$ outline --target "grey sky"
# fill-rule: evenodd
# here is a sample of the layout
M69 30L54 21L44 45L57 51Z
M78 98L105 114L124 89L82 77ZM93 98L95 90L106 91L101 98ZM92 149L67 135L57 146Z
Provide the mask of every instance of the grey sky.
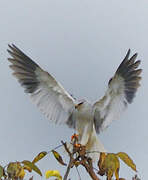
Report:
M148 63L147 59L148 55L148 25L147 21L148 17L148 5L146 0L126 0L122 1L116 0L39 0L27 0L23 1L17 0L0 0L0 46L1 62L0 69L1 91L0 95L1 117L1 128L0 135L1 139L0 160L4 165L9 161L29 159L31 160L39 151L51 149L59 144L61 140L68 140L73 131L64 126L56 126L48 121L31 102L27 96L12 75L7 62L8 53L6 51L8 43L14 43L42 67L55 76L57 80L61 82L64 87L76 97L81 98L86 98L92 101L96 100L103 96L109 79L113 74L125 55L126 51L131 47L132 53L139 52L138 58L142 60L141 68L143 68L141 87L138 92L133 104L128 109L121 119L112 123L108 129L99 136L108 151L113 152L123 151L128 153L134 160L142 180L148 179L147 168L148 155L147 108L147 97L148 85L147 81L148 71ZM51 155L38 163L42 170L55 169L64 170L54 160ZM126 177L130 178L135 173L127 167L123 166L121 172L121 177ZM83 169L81 173L82 179L86 179ZM77 172L73 171L71 177Z

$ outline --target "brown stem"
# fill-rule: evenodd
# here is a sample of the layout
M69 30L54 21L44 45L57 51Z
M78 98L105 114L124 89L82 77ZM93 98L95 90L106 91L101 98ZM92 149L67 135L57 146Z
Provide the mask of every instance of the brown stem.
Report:
M89 157L87 160L87 164L86 161L81 161L81 165L85 167L86 170L89 174L93 180L100 180L96 174L95 173L93 169L92 162L92 161Z
M61 142L63 145L65 149L69 155L70 158L68 166L65 174L63 180L67 180L68 176L70 172L70 170L73 164L74 159L72 154L67 147L67 144L62 141Z
M67 144L62 141L61 142L63 145L65 149L69 155L71 158L72 156L72 154L67 147Z
M69 175L72 164L72 159L70 157L70 160L65 174L63 180L67 180L68 176Z

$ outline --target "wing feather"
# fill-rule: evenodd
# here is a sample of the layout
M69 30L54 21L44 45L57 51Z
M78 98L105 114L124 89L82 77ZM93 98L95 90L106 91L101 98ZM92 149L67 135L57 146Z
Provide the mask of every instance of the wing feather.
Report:
M136 69L139 67L140 61L141 60L136 61L137 55L137 53L135 54L130 58L129 59L130 51L129 49L124 59L119 66L113 78L110 79L107 90L104 97L100 100L95 103L93 107L94 107L94 122L97 133L98 133L108 127L108 126L114 119L118 119L127 107L128 104L132 103L133 100L135 96L135 94L137 90L140 85L140 83L139 83L141 79L140 75L142 70L140 69Z
M57 123L67 123L68 125L68 120L71 115L73 112L75 104L75 101L55 79L47 72L40 68L38 64L37 64L27 56L19 49L14 45L9 45L9 49L8 51L11 56L12 57L7 59L11 62L10 68L14 71L13 74L18 80L20 84L24 87L26 93L29 93L32 100L43 113L49 119Z

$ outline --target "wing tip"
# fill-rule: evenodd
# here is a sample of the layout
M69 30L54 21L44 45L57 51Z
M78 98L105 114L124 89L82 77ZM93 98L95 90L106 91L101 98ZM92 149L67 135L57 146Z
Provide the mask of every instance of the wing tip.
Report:
M128 59L131 52L131 49L129 48L126 55L124 59Z
M8 53L10 53L11 52L12 53L12 51L14 51L14 50L17 47L12 43L11 44L8 44L8 47L9 49L7 49ZM10 49L12 49L10 50ZM13 50L11 51L11 50Z
M142 69L139 68L140 63L141 65L141 60L136 60L138 55L138 53L137 52L130 57L129 58L131 50L129 48L125 57L119 66L116 72L116 75L121 76L124 80L124 89L125 97L128 103L132 103L138 88L139 88L141 79L142 79L140 75L142 73Z

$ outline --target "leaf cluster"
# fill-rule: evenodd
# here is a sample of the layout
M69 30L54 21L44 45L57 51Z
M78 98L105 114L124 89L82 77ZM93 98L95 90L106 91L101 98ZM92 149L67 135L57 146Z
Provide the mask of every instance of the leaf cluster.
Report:
M116 180L119 180L119 173L120 165L119 158L127 165L133 169L133 170L137 172L136 167L136 166L132 160L127 154L123 152L120 152L116 154L112 153L100 153L100 158L98 162L99 171L98 174L102 176L105 175L107 176L107 180L111 180L113 176L114 174L116 178Z
M28 160L25 160L20 162L16 161L18 162L10 162L9 164L4 167L0 166L0 180L23 180L25 176L26 172L26 171L30 173L33 171L35 172L41 176L42 176L41 170L34 164L37 162L45 156L45 154L43 151L42 153L38 153L40 154L36 156L32 162Z
M37 167L36 163L45 157L47 154L52 153L57 161L61 164L61 165L66 166L66 170L65 174L63 178L58 170L47 170L45 174L46 179L50 178L51 177L56 177L57 180L67 180L70 172L71 168L75 167L78 173L78 168L79 166L83 166L86 170L86 171L90 176L93 180L100 180L100 176L106 176L106 180L112 180L112 177L115 176L116 180L126 180L123 178L119 178L120 165L120 161L118 160L121 160L133 170L137 172L136 167L136 166L131 158L125 152L113 153L109 153L99 152L100 156L98 155L99 159L98 160L98 169L94 168L94 164L92 160L89 156L89 153L84 146L78 143L78 135L74 134L71 138L71 142L72 148L69 149L66 142L61 141L61 145L50 151L49 152L45 151L40 152L32 161L26 160L19 162L11 162L7 165L4 167L0 166L0 180L23 180L27 172L31 173L33 171L42 176L41 170ZM65 163L62 157L55 149L59 148L59 147L63 146L69 157L69 163ZM137 176L135 176L134 180L137 180ZM33 177L29 179L33 180Z

